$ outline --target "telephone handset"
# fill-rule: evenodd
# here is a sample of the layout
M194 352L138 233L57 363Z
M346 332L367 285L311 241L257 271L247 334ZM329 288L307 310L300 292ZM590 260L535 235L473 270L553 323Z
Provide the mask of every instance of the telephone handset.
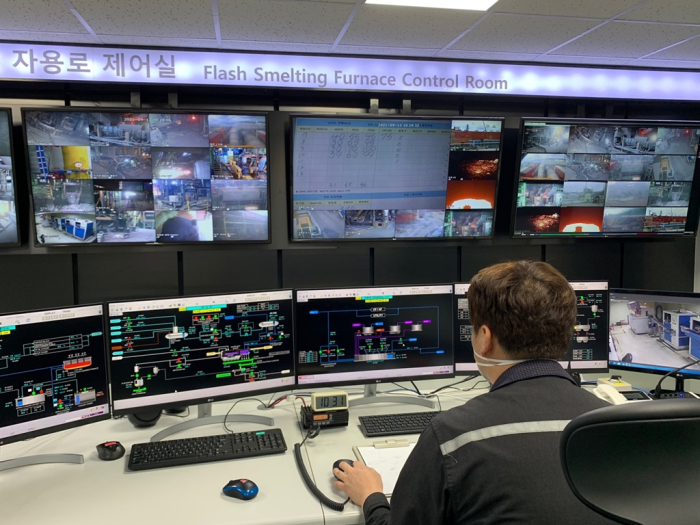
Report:
M605 384L599 384L593 389L593 393L598 397L610 403L615 405L627 403L628 401L620 392L613 387L609 385Z

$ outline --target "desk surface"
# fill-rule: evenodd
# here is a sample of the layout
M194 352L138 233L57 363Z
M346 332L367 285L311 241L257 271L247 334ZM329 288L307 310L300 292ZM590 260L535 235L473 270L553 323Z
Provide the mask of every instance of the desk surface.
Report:
M1 447L0 460L37 454L76 453L85 455L85 464L47 464L0 471L0 514L4 523L40 523L69 521L77 525L99 522L106 525L132 522L211 525L236 523L253 525L286 524L363 523L360 509L350 502L342 513L322 507L302 482L294 460L293 445L301 441L305 434L298 422L300 401L282 403L272 410L260 412L254 403L239 404L231 413L264 415L275 419L275 426L282 429L288 449L284 454L136 472L126 471L127 457L111 462L98 460L95 445L110 440L119 440L129 452L132 444L148 441L153 434L181 421L178 417L163 416L154 428L136 429L125 418L106 421ZM331 485L331 466L337 458L354 458L351 446L372 443L361 434L358 421L359 415L421 411L427 409L411 405L382 403L355 407L350 410L350 425L346 428L326 429L315 439L306 441L304 455L307 468L321 490L336 501L344 501L345 497ZM253 479L261 489L259 495L251 501L242 501L224 496L220 490L229 480L243 477ZM466 393L457 392L439 396L443 410L460 404L483 389ZM196 428L176 434L173 438L192 437L225 433L220 424ZM228 425L235 432L265 428L255 423L234 423ZM225 414L232 402L214 404L213 414ZM401 437L417 439L418 435ZM436 384L449 384L448 380Z

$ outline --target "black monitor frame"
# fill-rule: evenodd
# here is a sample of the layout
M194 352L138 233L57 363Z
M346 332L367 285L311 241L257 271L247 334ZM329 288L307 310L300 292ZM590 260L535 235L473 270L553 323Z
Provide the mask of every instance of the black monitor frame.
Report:
M207 246L261 244L268 244L272 242L271 210L270 163L269 159L270 115L269 111L227 110L214 110L206 111L198 109L189 110L185 109L157 108L133 108L129 107L117 108L85 107L76 106L66 107L52 107L21 107L24 155L27 167L26 179L28 188L31 214L30 220L34 246L41 247L76 248L102 246L185 246ZM100 243L96 241L87 243L55 243L43 244L38 241L36 227L36 217L30 167L30 150L33 146L29 146L27 134L26 114L31 112L103 113L113 113L117 114L128 113L167 114L197 114L209 117L213 115L236 116L259 116L265 118L267 168L267 201L266 205L267 217L267 240L223 240L168 242L157 241L151 242L112 242ZM151 172L151 181L155 180ZM212 149L211 144L206 149Z
M10 168L12 172L13 198L15 217L16 239L14 242L0 243L0 248L4 248L17 247L21 245L21 229L20 222L18 219L19 214L17 205L18 201L17 194L17 190L18 186L17 181L17 173L15 159L15 151L13 139L13 125L12 112L10 108L0 108L0 119L4 113L7 118L10 155Z
M554 117L521 117L520 122L516 165L513 175L514 179L510 229L510 237L521 239L551 239L580 238L629 238L662 239L685 237L696 237L700 212L700 151L695 152L695 168L691 188L684 232L673 232L669 233L657 232L627 232L615 233L611 232L577 233L554 232L543 234L516 235L515 231L520 175L520 168L523 157L523 150L526 122L535 122L554 125L587 126L615 127L619 126L630 127L696 127L700 132L700 121L681 121L646 119L555 118Z
M89 308L98 307L102 308L102 313L94 316L99 317L102 322L103 351L104 365L103 375L105 382L105 395L107 399L107 405L108 409L102 414L91 416L87 418L25 432L17 435L4 438L0 438L0 446L24 440L35 437L46 435L82 426L99 421L107 420L112 418L110 386L108 374L107 353L106 354L107 337L104 320L104 315L105 308L103 304L99 303L70 306L47 309L26 310L19 312L0 313L0 317L11 316L23 316L28 314L43 313L47 313L51 315L60 315L57 313L82 308Z
M112 411L115 416L144 413L151 414L155 409L162 410L187 406L207 404L219 401L223 401L250 397L256 395L292 390L295 386L294 361L291 365L291 375L292 381L282 386L274 386L252 390L213 395L206 395L194 396L167 402L155 402L136 407L126 407L120 408L116 406L120 400L112 399ZM150 303L160 301L182 302L204 298L220 298L228 296L240 296L260 294L290 293L290 304L292 335L290 341L292 360L294 355L294 342L295 324L294 291L288 288L270 290L209 294L160 298L111 301L105 304L104 312L105 318L105 326L110 327L110 306L127 303ZM113 382L113 373L111 363L111 343L107 342L107 368L111 385ZM182 392L196 392L196 389Z
M291 116L290 131L290 145L288 155L288 161L289 165L287 186L289 190L288 201L288 234L290 242L296 243L349 242L361 242L418 241L422 242L427 241L444 243L468 241L493 238L495 234L496 216L498 205L498 190L500 185L505 128L505 117L493 116L443 115L430 116L422 115L392 115L370 114L338 114L294 113ZM305 118L312 119L362 120L384 120L388 123L396 123L407 120L476 121L497 121L501 123L500 140L498 154L498 171L496 177L494 193L494 205L492 209L476 209L471 211L492 211L492 219L491 234L487 236L419 237L355 238L346 238L342 236L337 238L299 238L294 235L294 190L295 159L294 155L296 120Z

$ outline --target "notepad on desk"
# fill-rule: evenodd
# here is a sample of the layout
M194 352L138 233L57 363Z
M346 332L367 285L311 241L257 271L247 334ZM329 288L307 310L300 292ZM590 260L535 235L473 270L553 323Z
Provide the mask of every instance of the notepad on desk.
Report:
M360 446L354 446L353 450L358 460L377 471L382 477L384 491L385 495L390 496L393 492L400 472L414 447L416 443L403 440L387 440L385 441L377 441L370 445Z

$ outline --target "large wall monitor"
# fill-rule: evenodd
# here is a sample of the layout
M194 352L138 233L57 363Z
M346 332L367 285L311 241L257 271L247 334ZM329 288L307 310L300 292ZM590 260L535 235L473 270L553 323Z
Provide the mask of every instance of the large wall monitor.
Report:
M515 207L512 231L514 237L543 236L624 236L695 235L700 199L700 170L697 163L700 123L681 122L548 119L522 119L518 182L515 186Z
M663 374L692 363L700 363L700 294L675 292L611 289L610 343L610 368L657 374ZM676 375L683 377L700 378L700 366L695 366L681 371Z
M24 109L23 118L27 144L37 244L134 243L159 243L248 242L269 240L267 130L265 114L220 114L89 109L61 111L53 109Z
M109 303L109 366L115 415L134 412L151 407L181 406L237 397L243 397L262 392L288 389L294 386L292 290L193 297L186 297Z
M102 305L95 305L49 310L4 314L0 315L0 445L77 426L111 417L107 376Z
M595 281L591 282L569 282L576 294L577 302L577 319L567 355L560 363L564 368L570 368L578 372L600 372L608 369L607 349L607 329L609 314L609 300L608 283L604 281ZM454 322L455 364L457 374L471 374L479 371L474 359L471 341L472 329L466 294L469 288L469 283L455 283L454 288Z
M0 246L16 246L20 244L16 208L16 200L12 153L12 123L10 110L0 108Z
M293 139L291 211L291 238L302 241L405 239L442 239L492 237L502 141L503 120L498 118L457 117L449 118L387 117L295 116L292 123Z
M452 285L421 285L305 290L296 290L296 313L298 326L295 355L298 385L319 385L363 383L448 377L454 376L452 336Z

